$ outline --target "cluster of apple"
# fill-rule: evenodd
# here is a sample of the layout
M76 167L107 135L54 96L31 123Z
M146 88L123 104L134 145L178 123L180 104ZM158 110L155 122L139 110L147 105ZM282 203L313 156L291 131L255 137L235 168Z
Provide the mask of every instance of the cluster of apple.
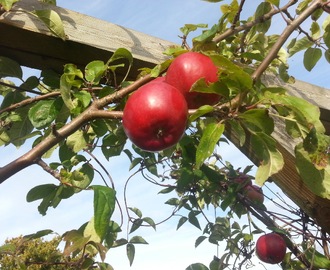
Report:
M124 130L128 138L137 146L146 151L160 151L168 148L176 144L181 138L185 131L188 117L188 109L196 109L203 105L214 105L219 102L220 96L215 94L196 92L190 92L191 88L199 79L204 79L206 84L212 83L218 81L218 70L210 58L202 53L194 52L187 52L176 57L169 67L165 76L157 78L141 87L132 94L128 99L125 106L123 114L123 124ZM286 251L286 244L282 237L275 233L270 233L262 236L257 240L256 247L256 253L259 259L266 263L275 264L281 262L284 258ZM252 184L251 178L244 174L240 174L232 180L241 186L241 194L254 203L261 204L264 202L264 196L261 188Z
M258 204L262 204L264 201L264 196L262 190L259 186L253 184L250 177L244 174L239 174L238 176L233 179L233 182L240 185L241 189L241 192L244 197L253 202Z
M256 254L260 260L266 263L273 264L281 263L285 256L286 252L286 244L283 238L279 234L275 233L269 233L259 237L256 243ZM254 203L261 204L264 202L264 196L262 190L259 186L253 185L250 177L244 174L240 174L232 180L233 182L240 185L241 189L241 194L246 198Z
M141 87L132 94L127 101L123 113L123 124L124 130L128 138L138 147L146 151L160 151L168 148L176 144L181 138L185 131L188 117L188 109L195 109L203 105L214 105L219 101L220 96L216 94L194 92L190 92L192 85L200 79L204 79L206 84L212 83L218 81L218 70L212 61L210 57L198 52L186 52L175 58L169 67L165 76L157 78Z

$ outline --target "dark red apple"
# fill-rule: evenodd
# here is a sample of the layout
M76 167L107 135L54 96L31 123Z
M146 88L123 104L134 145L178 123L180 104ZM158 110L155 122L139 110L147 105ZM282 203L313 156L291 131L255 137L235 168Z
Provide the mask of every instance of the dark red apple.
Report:
M239 175L232 179L233 182L240 185L240 187L244 187L250 185L250 186L252 185L252 181L250 177L249 176L242 173L239 173Z
M264 196L261 188L255 185L246 185L243 189L243 195L251 201L255 203L262 204L264 201Z
M257 240L256 245L256 253L259 259L265 263L274 264L280 263L283 260L286 253L286 244L284 240L279 234L274 233L270 233L262 236Z
M165 77L166 82L172 85L181 91L186 98L189 109L194 109L198 108L203 105L213 105L217 103L220 99L220 95L207 93L194 92L190 92L192 85L199 80L203 78L207 84L215 82L219 79L217 74L218 70L212 61L211 58L201 53L195 52L187 52L176 57L171 64L168 69Z
M123 112L123 124L124 130L127 136L135 145L144 150L149 151L160 151L175 145L181 138L185 130L188 117L188 113L187 104L181 92L174 87L160 80L151 82L144 85L131 95L128 99Z

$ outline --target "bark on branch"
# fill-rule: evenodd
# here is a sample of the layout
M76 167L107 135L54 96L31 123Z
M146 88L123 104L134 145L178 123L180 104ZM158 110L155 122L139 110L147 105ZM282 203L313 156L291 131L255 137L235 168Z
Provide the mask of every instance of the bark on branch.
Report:
M151 76L146 76L125 87L115 93L93 102L91 106L69 123L50 135L33 148L23 155L15 160L0 168L0 184L18 172L29 166L38 162L43 154L73 133L88 122L97 118L120 118L123 113L116 111L104 111L103 108L118 99L122 98L137 89L144 84L153 79Z

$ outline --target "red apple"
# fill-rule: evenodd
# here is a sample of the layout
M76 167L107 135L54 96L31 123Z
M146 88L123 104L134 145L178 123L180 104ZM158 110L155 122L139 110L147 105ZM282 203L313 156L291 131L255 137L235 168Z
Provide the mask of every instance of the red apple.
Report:
M251 178L249 176L242 173L239 173L239 175L232 179L233 182L240 185L240 187L251 186L252 184Z
M181 138L186 128L188 113L187 104L182 94L174 87L159 80L158 81L147 83L141 87L129 97L125 106L123 113L123 124L124 130L127 136L135 145L144 150L149 151L160 151L175 145Z
M255 203L262 204L264 201L264 196L261 188L255 185L248 185L243 188L243 195L250 200Z
M286 253L286 244L284 240L279 234L274 233L270 233L262 236L257 240L256 245L256 253L259 259L265 263L274 264L280 263L283 260Z
M194 109L198 108L203 105L213 105L217 103L220 99L220 95L207 93L194 92L190 92L192 85L197 81L203 78L206 83L212 83L218 81L217 68L212 61L211 58L201 53L195 52L189 52L182 54L175 58L169 67L166 74L166 82L172 85L181 91L185 97L187 101L189 109Z

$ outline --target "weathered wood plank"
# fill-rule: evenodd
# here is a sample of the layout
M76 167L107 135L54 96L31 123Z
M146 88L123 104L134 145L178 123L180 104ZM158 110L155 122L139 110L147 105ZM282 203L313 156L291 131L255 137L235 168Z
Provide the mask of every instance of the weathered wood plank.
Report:
M74 63L80 67L84 67L88 63L93 60L100 60L107 61L115 50L119 48L125 48L131 51L134 57L134 67L130 75L130 79L135 79L139 68L146 67L152 67L166 58L163 54L164 49L173 43L163 40L129 29L72 11L57 7L52 6L35 0L24 0L18 2L14 7L15 10L26 10L53 9L60 15L63 21L64 27L68 40L64 41L53 36L48 29L38 18L23 12L16 12L4 13L0 18L0 54L8 56L14 59L23 65L30 67L41 69L49 68L62 72L64 63Z
M58 7L54 7L34 0L21 0L14 9L32 10L36 9L53 8L62 17L68 40L64 41L51 35L48 29L37 19L21 12L0 15L0 54L17 60L20 64L39 69L51 68L61 73L64 64L71 62L83 68L90 61L99 59L106 61L117 48L124 47L131 51L135 59L134 66L129 78L134 80L140 67L152 67L166 58L163 54L164 49L174 44L173 43L153 37L113 24ZM330 200L326 200L314 195L304 184L296 171L293 156L293 141L286 136L280 123L277 123L277 128L274 137L278 142L278 146L285 159L285 168L273 177L277 185L297 204L320 224L330 234ZM268 85L283 86L288 89L291 95L302 97L318 106L321 112L321 119L326 128L328 134L330 134L330 90L299 81L292 85L285 84L276 78L266 77ZM257 166L258 162L247 140L247 144L240 148ZM226 132L227 137L237 146L239 145L237 136L229 128Z

